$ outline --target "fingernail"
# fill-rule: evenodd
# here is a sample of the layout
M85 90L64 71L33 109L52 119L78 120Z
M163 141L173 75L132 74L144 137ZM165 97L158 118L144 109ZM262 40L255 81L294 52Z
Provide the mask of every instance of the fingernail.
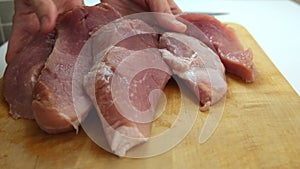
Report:
M43 16L40 21L41 29L42 31L46 31L48 27L49 23L49 18L47 16Z
M43 16L41 19L41 25L45 25L48 24L49 20L47 16Z
M181 22L177 20L174 20L172 23L176 26L176 30L178 30L180 32L185 32L187 28L187 26Z

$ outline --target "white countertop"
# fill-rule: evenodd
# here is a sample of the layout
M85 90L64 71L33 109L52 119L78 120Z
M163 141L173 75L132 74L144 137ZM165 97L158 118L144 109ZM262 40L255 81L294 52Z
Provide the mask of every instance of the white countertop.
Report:
M228 14L215 17L224 22L234 22L242 25L249 31L272 61L300 96L300 58L299 54L300 46L300 5L288 0L211 0L204 0L200 1L196 0L175 0L184 12L228 12ZM5 66L4 58L7 44L0 47L0 76L2 76ZM86 5L93 5L100 1L94 0L85 0Z

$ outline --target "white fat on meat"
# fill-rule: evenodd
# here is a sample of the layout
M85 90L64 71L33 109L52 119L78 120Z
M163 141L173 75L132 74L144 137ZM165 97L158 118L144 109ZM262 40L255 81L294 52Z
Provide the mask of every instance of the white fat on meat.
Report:
M127 151L132 148L147 141L149 139L143 135L136 126L121 126L115 129L106 123L103 123L103 127L106 135L106 138L108 142L113 153L121 157L125 156ZM106 120L102 120L102 122L104 121Z
M185 82L189 88L194 91L198 98L202 107L200 110L207 110L209 106L214 104L220 100L225 94L227 89L227 85L225 75L225 69L218 56L209 48L203 43L197 39L193 37L178 33L167 32L162 35L160 39L160 51L164 60L169 66L174 74L176 75Z

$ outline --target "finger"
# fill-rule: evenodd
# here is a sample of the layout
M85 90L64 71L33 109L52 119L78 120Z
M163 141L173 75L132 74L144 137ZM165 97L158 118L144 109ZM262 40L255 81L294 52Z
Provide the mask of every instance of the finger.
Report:
M9 64L17 54L27 43L32 36L34 34L39 31L40 27L38 19L34 13L33 9L32 9L30 4L28 4L28 1L24 0L15 0L14 3L14 10L15 12L13 18L12 32L10 37L9 39L8 48L6 54L6 60L7 64Z
M30 0L30 4L31 4L40 22L40 27L41 31L46 33L51 31L53 30L55 26L56 20L58 14L56 6L52 0Z
M58 13L59 14L72 9L75 7L80 6L84 6L84 1L82 0L52 0L56 6Z
M170 6L170 8L172 12L174 15L181 14L182 12L182 11L179 7L175 2L174 0L168 0L168 2Z
M185 32L187 28L185 24L182 23L177 20L176 19L171 10L169 2L166 0L149 0L148 3L149 7L152 12L164 13L166 14L157 14L156 17L157 20L160 25L165 28L172 31L181 32Z

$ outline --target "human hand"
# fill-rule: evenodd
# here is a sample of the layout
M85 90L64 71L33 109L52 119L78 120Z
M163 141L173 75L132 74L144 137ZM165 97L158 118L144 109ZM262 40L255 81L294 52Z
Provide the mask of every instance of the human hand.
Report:
M13 25L12 32L11 36L9 40L8 50L6 56L6 62L9 63L16 54L21 50L23 46L27 44L35 34L41 32L45 33L50 32L54 29L56 23L56 19L59 14L71 9L76 6L83 6L83 0L15 0L14 3L15 9L15 13L13 19Z
M123 15L127 15L135 13L144 12L154 12L165 13L169 14L176 15L182 13L181 9L180 9L174 1L175 0L103 0L100 2L105 2L111 5L115 8ZM174 17L170 17L159 15L157 15L156 18L159 24L165 28L173 31L180 32L185 32L187 28L184 24L176 20L175 16Z
M9 63L12 58L20 51L33 36L31 36L39 32L47 33L53 30L55 26L57 16L61 13L70 9L76 6L80 6L84 5L83 0L15 0L15 14L13 20L13 27L11 36L9 40L8 50L6 56L6 62ZM122 15L126 15L141 12L149 11L166 13L175 15L182 12L173 0L102 0L102 2L106 2L110 4L118 10ZM183 32L186 30L186 26L174 18L167 17L163 17L160 16L156 18L159 24L168 29L179 32Z

